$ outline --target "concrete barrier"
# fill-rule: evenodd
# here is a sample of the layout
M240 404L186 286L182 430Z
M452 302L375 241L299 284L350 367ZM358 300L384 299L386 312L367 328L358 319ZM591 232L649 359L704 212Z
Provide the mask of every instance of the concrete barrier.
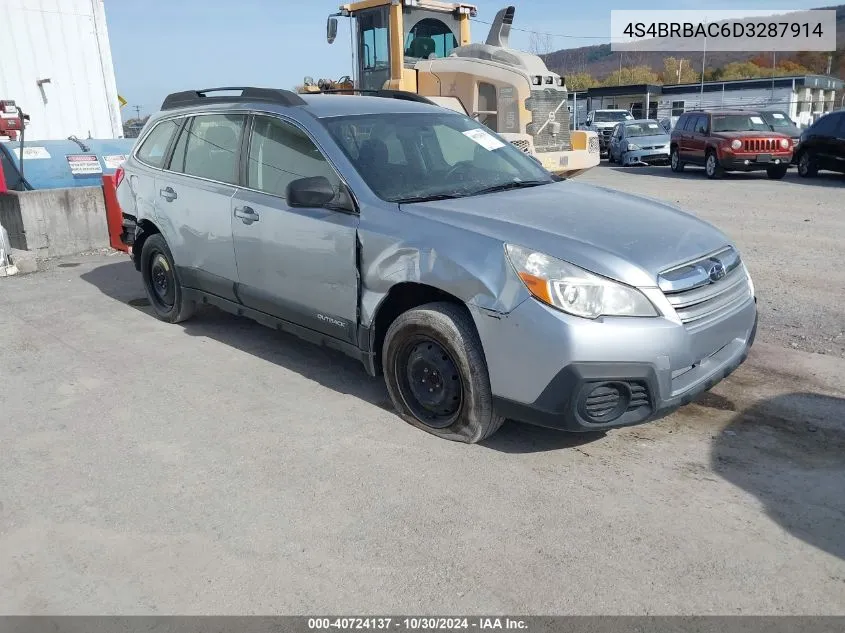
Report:
M39 258L46 258L66 256L109 247L109 235L104 197L102 187L85 187L19 192L0 193L0 223L6 228L12 248L33 252Z

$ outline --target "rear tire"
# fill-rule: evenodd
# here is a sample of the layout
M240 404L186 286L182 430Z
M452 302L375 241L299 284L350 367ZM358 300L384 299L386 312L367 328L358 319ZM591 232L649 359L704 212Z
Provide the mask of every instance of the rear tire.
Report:
M815 177L818 172L818 167L815 160L811 155L809 151L803 151L798 158L798 165L797 169L798 173L801 177L808 178Z
M480 339L470 316L462 306L446 302L438 302L424 305L401 314L391 325L385 337L382 358L386 385L392 402L400 416L411 425L444 439L474 444L494 434L505 420L494 411L488 370Z
M670 154L670 167L673 172L679 173L684 171L685 164L680 160L680 156L679 151L677 147L672 147Z
M783 178L786 174L788 169L788 165L780 165L776 166L767 168L767 175L769 179L779 180Z
M196 310L196 302L185 299L181 285L178 279L172 255L166 242L161 234L153 234L145 240L141 253L140 266L145 290L156 317L161 320L170 323L179 323L192 317Z
M720 179L724 174L724 169L719 164L718 158L713 150L712 150L707 153L705 161L705 168L706 174L709 179Z

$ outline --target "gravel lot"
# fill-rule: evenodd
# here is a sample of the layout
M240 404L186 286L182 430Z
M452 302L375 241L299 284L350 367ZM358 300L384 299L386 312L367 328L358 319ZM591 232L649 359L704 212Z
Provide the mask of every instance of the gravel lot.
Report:
M574 436L511 423L481 446L447 443L403 424L391 411L383 383L345 357L209 308L182 326L160 323L143 304L141 280L124 255L90 256L57 261L44 273L0 280L0 613L39 614L474 613L577 614L845 614L845 361L843 357L842 178L773 182L752 174L710 183L699 172L674 178L667 169L615 169L601 166L581 178L678 202L723 227L745 251L762 299L762 330L748 362L698 402L659 422L602 435Z

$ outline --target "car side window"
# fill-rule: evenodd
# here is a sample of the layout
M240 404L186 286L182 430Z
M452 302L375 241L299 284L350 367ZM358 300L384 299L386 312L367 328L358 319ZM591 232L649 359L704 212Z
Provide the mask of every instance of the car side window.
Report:
M246 117L242 115L232 115L216 114L214 115L198 115L186 124L178 140L170 165L170 170L185 174L236 185L238 181L238 152Z
M833 136L840 138L845 138L845 117L841 114L837 114L833 116L837 117L836 118L835 123L837 124L836 127L833 131Z
M695 133L705 134L707 133L708 123L708 117L705 115L699 115L696 120L695 127Z
M678 123L676 127L685 131L692 131L696 117L691 115L683 115L687 118L683 118Z
M821 118L812 126L811 131L813 135L828 136L834 136L836 135L838 119L843 118L838 115L833 113L825 115Z
M166 120L157 124L151 131L138 149L137 156L140 161L148 165L159 168L163 167L166 157L166 153L172 138L178 128L178 124L181 120L177 122L173 120Z
M306 134L297 127L274 117L264 116L255 116L250 143L247 173L247 187L285 199L288 183L301 178L322 176L327 178L336 191L340 189L340 180L330 163Z

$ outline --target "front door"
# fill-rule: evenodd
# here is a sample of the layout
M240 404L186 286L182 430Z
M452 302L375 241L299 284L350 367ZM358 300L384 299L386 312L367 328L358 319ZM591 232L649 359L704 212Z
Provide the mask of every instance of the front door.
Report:
M357 333L358 281L356 251L358 215L348 212L323 208L292 208L286 202L287 186L292 180L323 175L339 190L342 182L333 168L304 131L292 123L275 116L256 115L253 121L247 157L246 187L238 190L231 203L231 223L239 281L238 293L243 305L348 342L355 342Z
M708 115L701 114L696 116L693 130L689 140L690 149L689 153L691 162L700 164L704 164L705 156L706 143L708 131Z

